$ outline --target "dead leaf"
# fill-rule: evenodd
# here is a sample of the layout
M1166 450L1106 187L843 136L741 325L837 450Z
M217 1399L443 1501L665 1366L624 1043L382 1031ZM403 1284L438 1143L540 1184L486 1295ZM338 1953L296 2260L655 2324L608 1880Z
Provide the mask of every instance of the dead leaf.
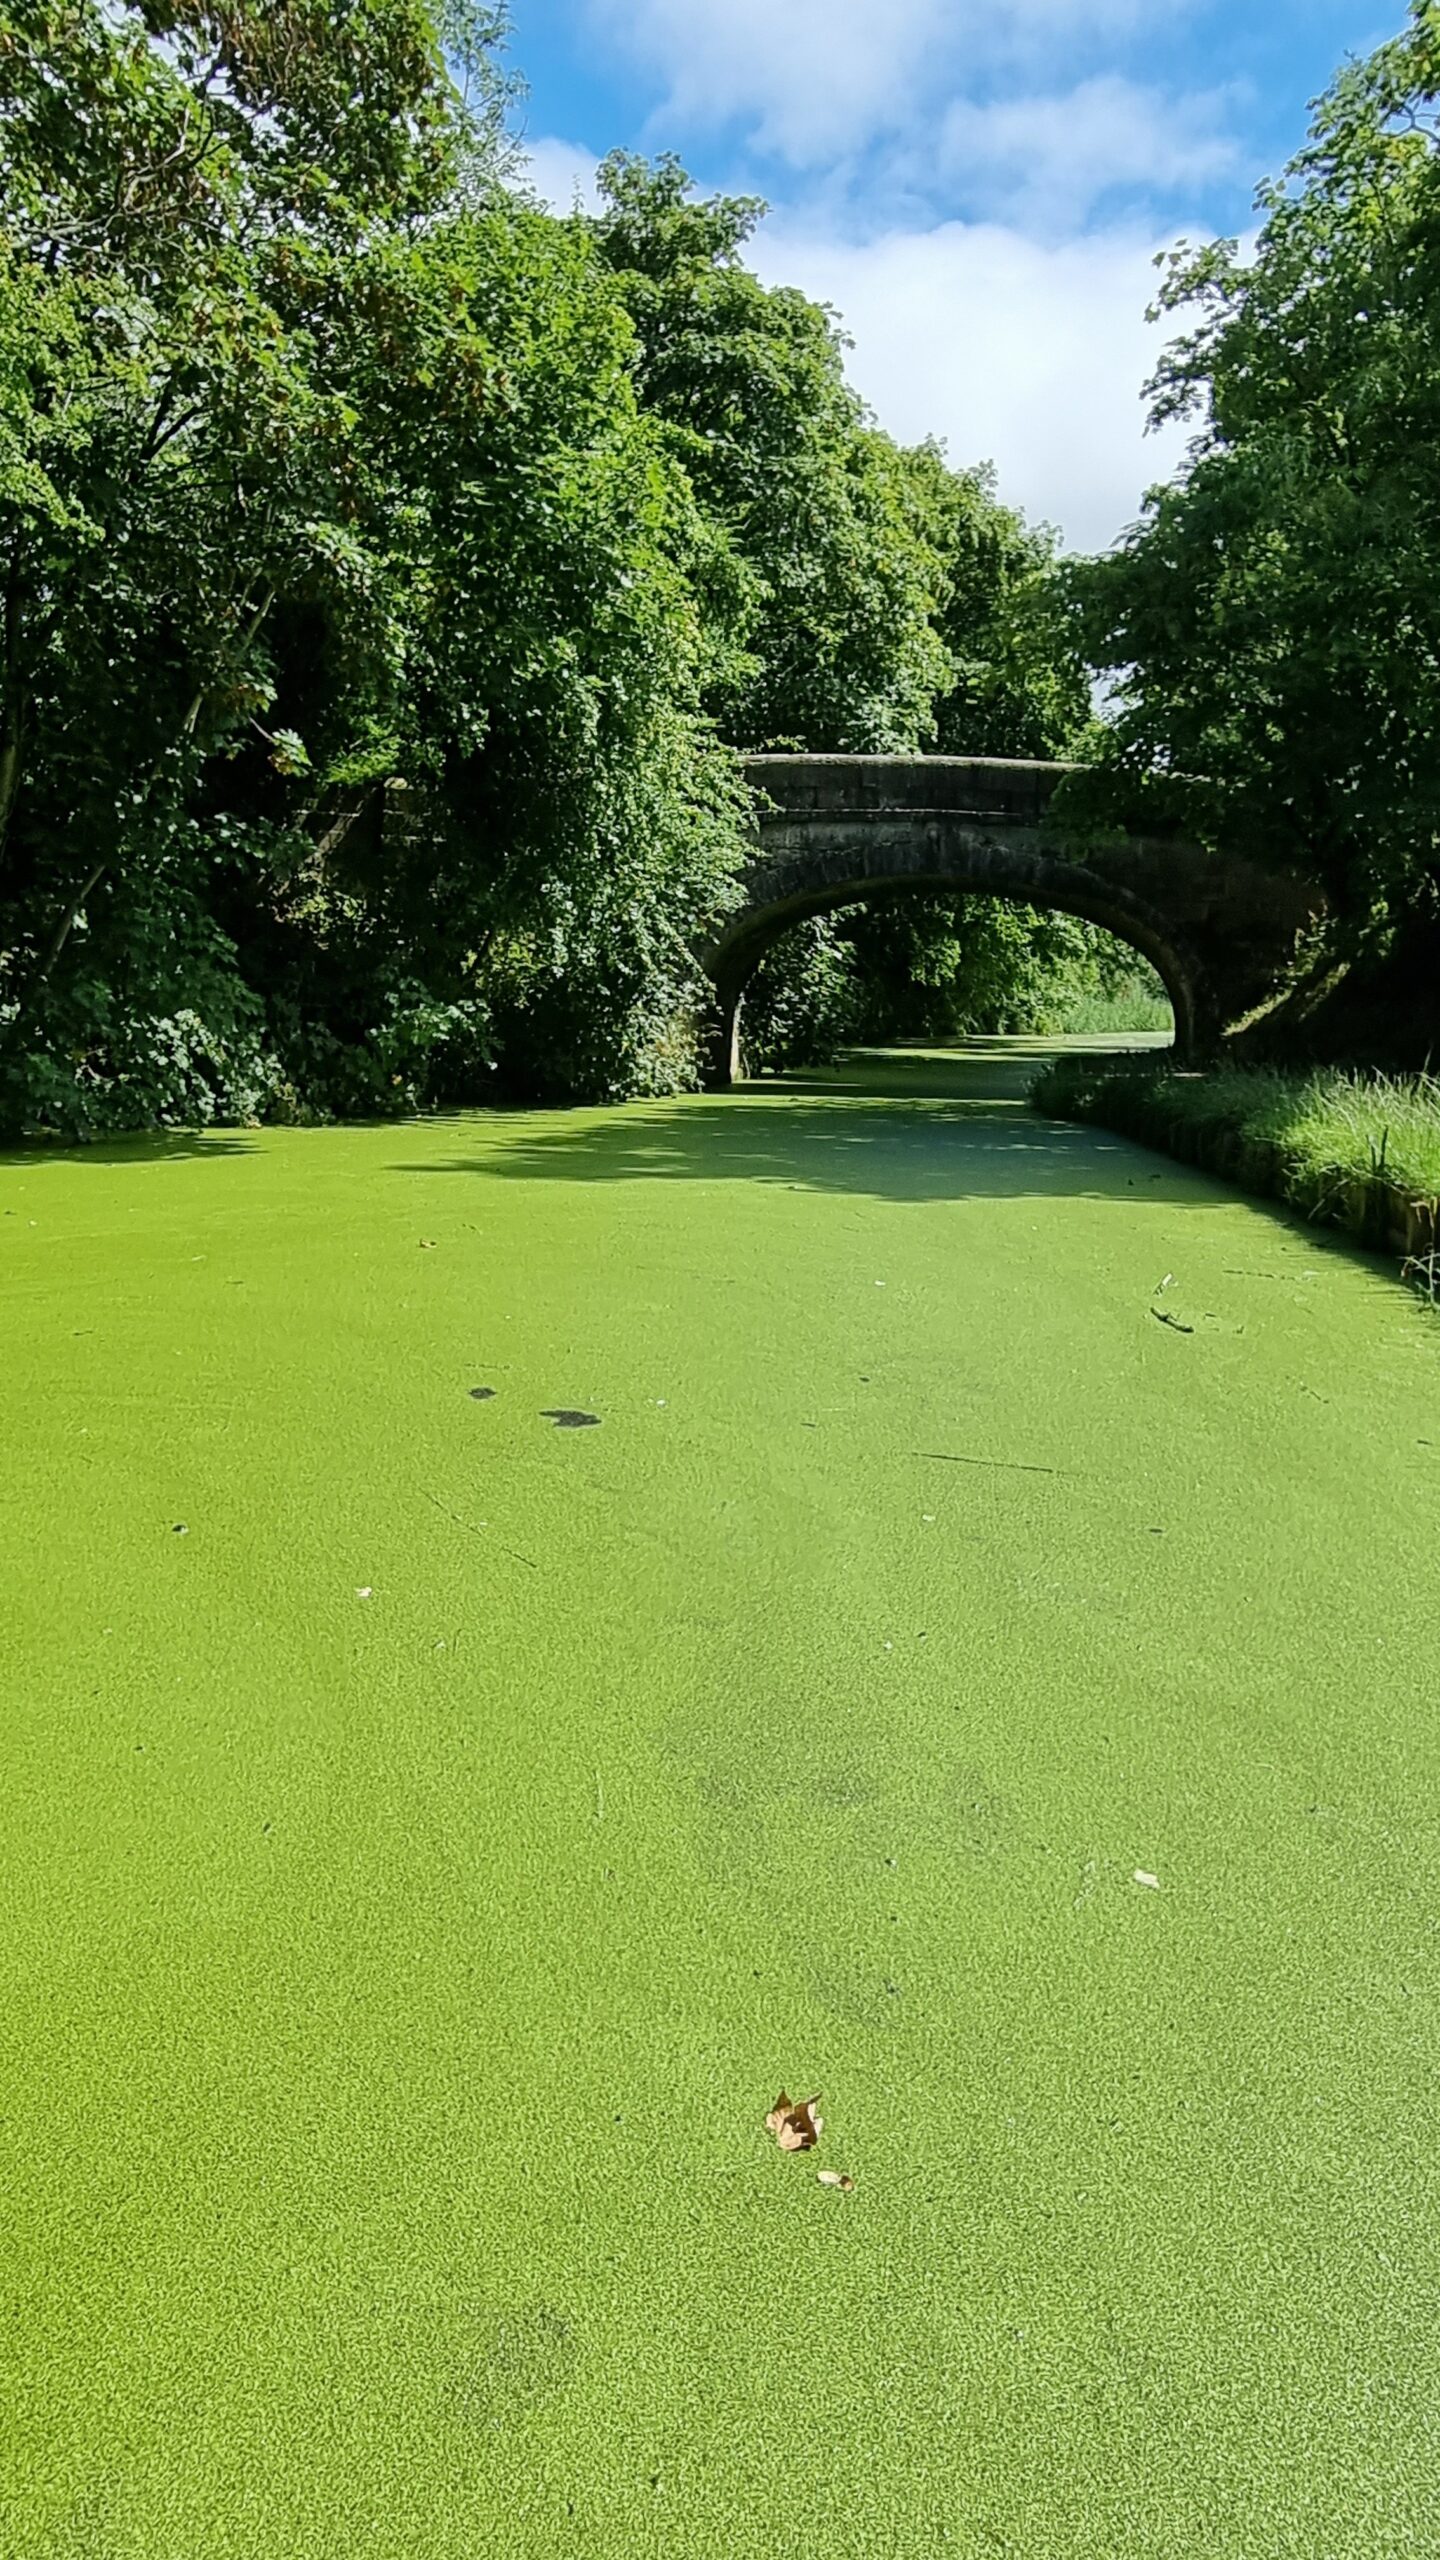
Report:
M817 2172L818 2182L828 2187L833 2187L844 2193L854 2192L855 2180L847 2174L827 2169Z
M775 2137L780 2148L788 2152L806 2151L815 2147L823 2130L823 2120L818 2113L819 2094L804 2102L793 2102L783 2090L765 2120L766 2127Z
M1138 1885L1144 1888L1156 1890L1161 1890L1159 1878L1150 1872L1136 1869L1133 1873L1133 1881Z

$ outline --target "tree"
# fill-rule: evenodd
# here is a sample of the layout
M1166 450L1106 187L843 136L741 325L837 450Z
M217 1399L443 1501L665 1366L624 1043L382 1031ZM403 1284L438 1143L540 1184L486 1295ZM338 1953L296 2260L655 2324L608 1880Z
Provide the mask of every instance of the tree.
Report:
M330 270L384 225L412 220L484 145L484 120L457 117L435 26L417 0L381 0L339 26L311 0L270 6L47 0L0 15L0 358L6 393L0 437L0 861L9 1053L32 1056L38 1100L64 1087L84 1017L130 1048L173 995L206 1000L219 1037L252 1032L259 1008L237 984L202 886L219 840L200 841L194 815L206 766L267 710L276 611L303 595L344 613L358 636L371 568L351 497L345 389L320 373L293 283L298 268ZM73 967L75 934L100 902L115 967ZM279 732L270 747L282 764L301 751ZM383 616L371 616L366 645L384 645Z
M1091 659L1113 687L1113 714L1101 766L1101 802L1156 800L1208 836L1321 877L1333 905L1330 959L1356 952L1435 903L1440 829L1440 311L1440 10L1433 0L1415 0L1407 32L1341 74L1319 106L1306 150L1258 199L1264 222L1252 253L1230 240L1173 256L1160 306L1191 321L1165 358L1153 389L1155 418L1191 418L1198 432L1177 481L1150 494L1141 526L1115 553L1078 571L1074 588Z
M714 570L707 587L716 660L707 699L724 734L745 747L878 752L911 751L933 735L934 703L952 672L932 618L942 568L917 517L905 458L868 421L843 372L844 342L830 314L792 289L764 287L739 256L764 208L755 198L694 200L684 168L670 155L653 164L616 152L600 168L603 209L592 225L603 256L617 276L637 335L636 380L643 407L663 423L668 449L684 469L710 529Z
M970 475L883 437L848 389L834 321L799 294L767 291L740 261L755 206L695 199L678 165L612 161L600 219L557 221L509 184L495 17L405 0L0 0L0 1117L23 1128L86 1131L162 1119L405 1108L489 1092L618 1094L695 1080L698 937L730 894L748 808L731 742L900 751L1060 737L1070 676L1052 652L1049 553Z
M1032 526L999 499L991 466L954 469L941 448L932 441L905 454L911 509L940 568L934 622L952 663L949 680L935 707L934 751L950 755L1061 759L1086 749L1093 727L1088 674L1068 606L1054 535Z
M151 0L49 0L0 15L0 385L0 1017L10 1118L75 1127L250 1109L403 1105L472 1080L507 1049L590 1091L683 1072L673 1020L693 983L685 931L722 890L738 841L734 776L699 713L701 625L677 560L696 510L633 397L630 331L615 286L586 242L503 190L493 20L438 23L418 0L338 13L315 0L208 8ZM320 829L326 796L387 781L437 797L454 823ZM575 984L563 1042L541 1028L567 971Z

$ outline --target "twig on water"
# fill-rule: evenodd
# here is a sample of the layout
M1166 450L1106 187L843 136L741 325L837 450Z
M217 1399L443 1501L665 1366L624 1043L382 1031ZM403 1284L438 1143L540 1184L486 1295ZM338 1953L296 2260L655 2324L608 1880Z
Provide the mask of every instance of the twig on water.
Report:
M448 1518L471 1535L497 1547L500 1551L535 1572L541 1570L535 1560L508 1546L502 1541L490 1539L486 1529L465 1519L426 1489L426 1498Z
M1055 1468L1026 1462L1001 1461L961 1454L933 1452L911 1453L917 1458L936 1462L970 1466L979 1468L1034 1473L1054 1477L1064 1471Z

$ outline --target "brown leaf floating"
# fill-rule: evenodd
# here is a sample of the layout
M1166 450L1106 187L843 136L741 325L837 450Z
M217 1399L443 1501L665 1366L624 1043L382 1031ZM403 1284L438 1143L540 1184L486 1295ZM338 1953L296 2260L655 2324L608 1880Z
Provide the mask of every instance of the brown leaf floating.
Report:
M765 2120L766 2127L775 2137L781 2149L788 2152L806 2151L814 2148L823 2130L823 2120L818 2113L819 2094L805 2101L795 2102L782 2090Z

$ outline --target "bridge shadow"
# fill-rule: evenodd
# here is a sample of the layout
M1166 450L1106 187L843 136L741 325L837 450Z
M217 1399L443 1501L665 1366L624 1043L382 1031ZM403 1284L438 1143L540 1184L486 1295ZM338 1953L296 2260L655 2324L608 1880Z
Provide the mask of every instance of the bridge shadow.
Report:
M1210 1180L1108 1133L1036 1117L1028 1105L1028 1084L1056 1043L999 1040L957 1052L857 1052L831 1070L760 1078L722 1094L627 1106L611 1115L558 1113L553 1126L489 1124L483 1150L450 1160L398 1164L394 1170L427 1175L457 1173L487 1179L577 1182L737 1181L918 1203L972 1197L1042 1196L1193 1201L1215 1194Z

